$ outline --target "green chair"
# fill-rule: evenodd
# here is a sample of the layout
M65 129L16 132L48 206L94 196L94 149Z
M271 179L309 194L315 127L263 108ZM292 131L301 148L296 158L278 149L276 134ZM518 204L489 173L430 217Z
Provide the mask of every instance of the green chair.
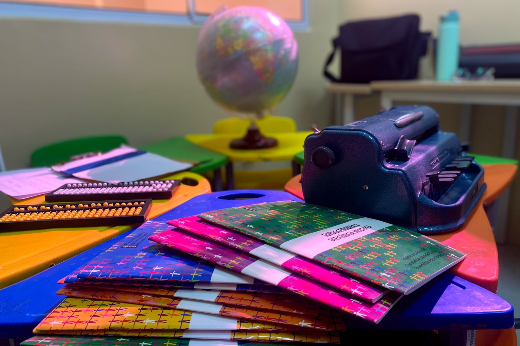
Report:
M481 165L498 164L513 164L518 165L518 161L514 159L510 159L506 158L496 157L481 155L470 153L467 154L470 156L474 156L475 158L474 160Z
M140 148L141 149L162 156L177 160L189 162L195 162L198 164L190 169L191 172L199 174L203 174L210 171L213 171L213 191L221 191L223 188L222 183L221 168L227 164L228 160L226 156L217 153L195 144L187 140L183 137L175 137L163 141L154 143Z
M301 152L297 154L293 157L292 166L293 172L293 176L295 176L301 173L301 166L303 166L304 162L304 151L301 151Z
M117 135L112 135L106 136L89 137L73 139L55 143L36 149L31 156L31 166L36 167L51 166L63 162L69 161L72 156L98 151L105 152L109 151L118 147L122 144L128 144L128 141L124 137Z

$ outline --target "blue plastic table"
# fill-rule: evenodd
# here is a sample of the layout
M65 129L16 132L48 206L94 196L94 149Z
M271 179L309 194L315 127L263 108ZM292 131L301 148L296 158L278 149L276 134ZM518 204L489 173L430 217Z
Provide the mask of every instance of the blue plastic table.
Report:
M450 345L457 343L465 344L466 330L485 329L510 329L514 323L514 315L512 306L500 297L474 284L450 274L444 274L409 296L404 297L377 326L345 315L346 326L353 328L401 329L416 330L439 330L446 335ZM0 290L0 338L29 338L32 334L32 330L64 297L54 294L61 286L56 282L126 236L123 234L21 282ZM301 201L295 197L285 192L258 190L218 192L197 196L174 209L158 217L157 220L169 220L192 215L211 210L264 202L292 200Z

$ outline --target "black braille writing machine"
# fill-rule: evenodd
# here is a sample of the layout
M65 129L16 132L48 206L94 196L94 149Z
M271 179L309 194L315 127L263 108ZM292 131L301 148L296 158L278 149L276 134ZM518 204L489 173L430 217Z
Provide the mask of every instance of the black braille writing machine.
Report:
M305 141L305 162L302 175L302 187L306 202L326 206L385 221L424 233L443 232L458 228L464 223L483 194L485 188L483 168L475 162L472 157L465 154L456 134L439 131L439 118L434 110L425 106L399 106L360 121L342 126L333 126L311 135Z

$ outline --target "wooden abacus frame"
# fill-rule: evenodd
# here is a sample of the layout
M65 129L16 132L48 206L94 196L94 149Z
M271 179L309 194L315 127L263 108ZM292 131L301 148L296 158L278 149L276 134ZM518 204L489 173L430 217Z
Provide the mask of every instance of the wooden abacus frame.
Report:
M0 215L0 231L10 231L70 227L112 226L142 223L146 221L146 217L151 209L152 199L139 199L137 200L115 200L77 203L57 203L53 205L48 204L30 205L18 205L10 207Z
M53 191L45 195L46 202L76 202L88 200L93 201L119 200L130 199L170 199L173 195L180 185L180 180L154 180L150 181L140 181L116 183L115 184L107 183L89 183L65 184ZM62 193L66 191L69 193Z

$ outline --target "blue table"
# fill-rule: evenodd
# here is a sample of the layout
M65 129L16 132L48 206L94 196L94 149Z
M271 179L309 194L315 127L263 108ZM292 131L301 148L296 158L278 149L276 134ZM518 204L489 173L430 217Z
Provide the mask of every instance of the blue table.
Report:
M450 274L443 274L416 292L403 298L377 326L345 315L345 324L349 328L428 330L441 330L450 345L464 342L468 330L485 329L506 329L514 326L514 315L512 306L500 297L476 285ZM125 233L21 282L0 290L0 338L29 338L32 334L32 330L64 297L54 294L61 286L56 282L87 262L126 236ZM219 192L197 196L156 219L164 221L192 215L211 210L257 203L291 200L301 201L295 197L285 192L257 190Z

